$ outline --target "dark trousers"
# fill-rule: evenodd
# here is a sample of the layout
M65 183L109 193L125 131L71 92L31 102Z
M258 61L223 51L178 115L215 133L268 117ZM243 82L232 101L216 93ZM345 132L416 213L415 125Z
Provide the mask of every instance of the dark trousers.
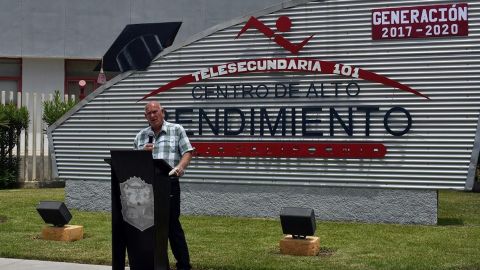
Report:
M190 270L191 268L189 254L184 232L179 219L180 215L180 186L178 178L171 178L170 208L169 236L168 236L172 252L177 262L177 269L185 269Z

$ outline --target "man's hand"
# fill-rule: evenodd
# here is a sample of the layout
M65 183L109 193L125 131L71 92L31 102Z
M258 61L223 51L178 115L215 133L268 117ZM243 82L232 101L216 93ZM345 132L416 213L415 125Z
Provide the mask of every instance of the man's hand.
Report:
M150 143L146 143L143 149L144 150L149 151L153 151L154 145L155 144Z
M169 173L169 176L173 176L180 177L184 175L184 169L182 167L178 166L176 166L176 167L172 169Z

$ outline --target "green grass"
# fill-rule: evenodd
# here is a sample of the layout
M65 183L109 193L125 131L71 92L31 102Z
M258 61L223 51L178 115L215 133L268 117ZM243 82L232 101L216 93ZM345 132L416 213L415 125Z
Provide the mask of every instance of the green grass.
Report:
M319 256L309 257L284 256L279 253L279 240L283 237L278 219L262 219L196 216L183 216L182 221L189 245L193 265L195 269L239 269L378 269L480 269L480 194L450 191L440 191L439 226L431 226L351 223L343 222L317 222L317 235L321 240L321 252ZM33 259L87 263L92 264L111 264L111 229L109 213L87 212L71 210L73 218L70 224L82 224L85 229L85 239L69 243L42 240L38 237L44 224L35 209L40 200L64 200L64 189L21 189L21 190L0 190L0 257ZM170 259L173 264L173 258L170 253Z

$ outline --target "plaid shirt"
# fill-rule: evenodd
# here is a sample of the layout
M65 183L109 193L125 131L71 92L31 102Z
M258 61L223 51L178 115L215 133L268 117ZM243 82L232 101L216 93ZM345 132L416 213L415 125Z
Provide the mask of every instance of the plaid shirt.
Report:
M164 121L160 132L154 139L153 143L155 145L152 152L154 159L163 159L170 165L173 167L178 164L181 158L186 152L193 151L193 147L191 145L184 129L181 125L171 123ZM142 130L135 136L133 148L137 150L142 150L149 140L148 136L149 132L153 131L150 126Z

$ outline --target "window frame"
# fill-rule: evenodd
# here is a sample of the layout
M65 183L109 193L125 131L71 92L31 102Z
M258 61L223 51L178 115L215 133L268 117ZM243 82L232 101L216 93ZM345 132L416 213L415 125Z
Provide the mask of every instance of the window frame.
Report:
M17 76L0 76L0 81L16 81L17 83L17 92L22 92L22 83L23 67L23 63L22 58L16 58L4 57L0 57L0 59L18 60L20 68L20 74Z
M100 86L97 82L97 77L89 76L67 76L67 65L71 62L95 61L99 62L101 60L91 59L65 59L64 64L65 75L64 78L64 95L66 95L70 96L69 90L68 87L69 83L77 83L77 85L80 80L84 80L88 83L93 81L93 91L94 91ZM80 97L75 97L78 98Z

